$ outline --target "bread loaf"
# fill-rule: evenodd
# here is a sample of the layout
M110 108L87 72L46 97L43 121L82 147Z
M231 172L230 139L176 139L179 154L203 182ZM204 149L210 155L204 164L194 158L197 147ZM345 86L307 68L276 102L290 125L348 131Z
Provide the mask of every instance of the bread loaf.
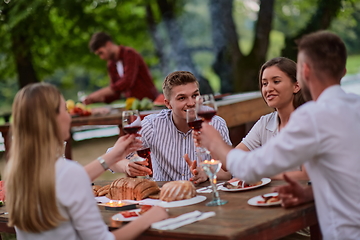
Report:
M165 184L163 186L160 193L160 200L170 202L170 201L174 201L188 199L192 198L196 196L196 190L192 182L188 181L173 181Z
M160 190L156 183L150 180L137 178L120 178L112 182L109 189L109 198L115 200L141 200L149 196L149 195L158 193Z

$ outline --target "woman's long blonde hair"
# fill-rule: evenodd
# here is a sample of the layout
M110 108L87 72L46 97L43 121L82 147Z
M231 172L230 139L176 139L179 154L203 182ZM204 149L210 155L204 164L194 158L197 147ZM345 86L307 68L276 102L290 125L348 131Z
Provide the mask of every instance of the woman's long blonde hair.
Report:
M55 186L55 164L63 149L63 142L57 122L57 116L59 113L61 94L57 88L50 84L43 83L29 84L19 91L15 97L12 109L13 119L11 126L12 136L12 140L9 160L5 170L6 200L6 204L9 215L9 226L15 226L24 231L36 233L48 230L57 226L64 218L59 212L57 204Z

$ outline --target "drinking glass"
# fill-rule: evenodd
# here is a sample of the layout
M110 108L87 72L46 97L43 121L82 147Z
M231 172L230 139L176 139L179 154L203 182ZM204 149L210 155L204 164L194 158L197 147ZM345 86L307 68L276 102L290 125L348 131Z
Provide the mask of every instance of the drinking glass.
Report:
M147 167L152 171L153 171L152 166L151 156L151 152L150 147L149 147L145 144L143 142L143 148L142 148L138 150L137 151L138 156L143 157L141 158L145 158L149 165ZM145 178L148 179L152 179L153 174L149 174L151 175L146 175Z
M138 110L129 110L127 111L123 111L122 114L122 123L123 129L126 134L134 134L138 132L141 128L141 119Z
M210 122L213 116L216 115L217 111L217 108L214 97L212 94L207 94L205 95L201 95L196 97L196 101L195 108L198 115L198 116L202 117L204 121L209 122Z
M218 160L210 159L212 160L206 160L200 163L200 165L205 172L209 178L213 191L213 200L207 203L206 206L217 206L226 204L229 201L223 200L221 200L219 196L219 191L218 193L216 184L217 180L217 176L216 175L219 171L222 165L222 163Z
M201 129L201 125L203 121L202 118L198 117L196 110L193 108L191 108L186 110L186 114L188 126L193 130L198 131ZM205 153L209 154L210 153L206 148L198 147L196 151L200 162L202 160L200 156L200 153Z

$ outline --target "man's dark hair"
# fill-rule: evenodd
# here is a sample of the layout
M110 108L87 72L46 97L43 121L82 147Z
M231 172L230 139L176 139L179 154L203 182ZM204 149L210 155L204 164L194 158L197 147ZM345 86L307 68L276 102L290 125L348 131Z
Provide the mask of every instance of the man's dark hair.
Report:
M96 32L98 33L94 33L91 38L89 44L89 49L93 52L97 51L100 48L104 46L108 41L113 42L111 36L103 32Z
M344 73L346 65L347 54L345 45L343 41L337 35L327 31L320 31L305 36L301 38L298 42L298 48L299 52L303 52L312 64L315 69L319 72L323 72L330 76L336 77L337 79L341 79Z

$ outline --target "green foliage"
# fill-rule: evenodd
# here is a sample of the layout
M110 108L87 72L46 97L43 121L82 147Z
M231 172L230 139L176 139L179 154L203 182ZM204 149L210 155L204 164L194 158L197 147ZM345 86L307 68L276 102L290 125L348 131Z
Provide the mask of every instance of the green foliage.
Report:
M352 55L348 57L346 66L347 70L347 74L356 74L360 73L360 55Z
M112 35L116 43L135 48L144 58L150 68L157 87L160 90L164 76L159 66L159 59L155 51L154 44L149 33L145 5L149 4L153 7L154 17L159 29L159 35L164 41L163 49L168 58L168 62L172 62L171 47L159 11L156 0L54 0L11 0L8 4L0 0L0 113L9 111L12 100L18 88L16 80L17 74L12 51L23 46L12 46L12 37L22 33L28 36L24 41L30 45L36 72L40 80L50 82L58 86L66 98L77 99L77 92L82 91L89 93L107 85L109 81L106 70L106 63L90 52L88 48L88 42L92 34L97 31L104 31ZM211 85L215 92L219 92L220 86L219 77L212 71L211 66L215 57L212 50L213 44L211 37L211 20L209 15L208 0L179 0L170 2L176 5L175 13L187 46L193 49L201 47L208 49L193 50L192 57L197 68L202 75L209 79ZM315 11L315 0L275 0L273 29L271 33L267 59L280 55L280 50L284 45L284 37L294 35L305 26ZM360 0L351 1L342 1L343 6L337 18L331 25L331 30L339 34L344 39L350 53L360 53L360 46L358 42L360 35ZM233 5L233 16L239 39L239 45L244 56L251 50L253 38L254 23L257 19L257 2L234 0ZM358 56L350 56L348 63L348 73L355 73L359 71L356 61L360 61ZM172 70L171 64L168 71Z

